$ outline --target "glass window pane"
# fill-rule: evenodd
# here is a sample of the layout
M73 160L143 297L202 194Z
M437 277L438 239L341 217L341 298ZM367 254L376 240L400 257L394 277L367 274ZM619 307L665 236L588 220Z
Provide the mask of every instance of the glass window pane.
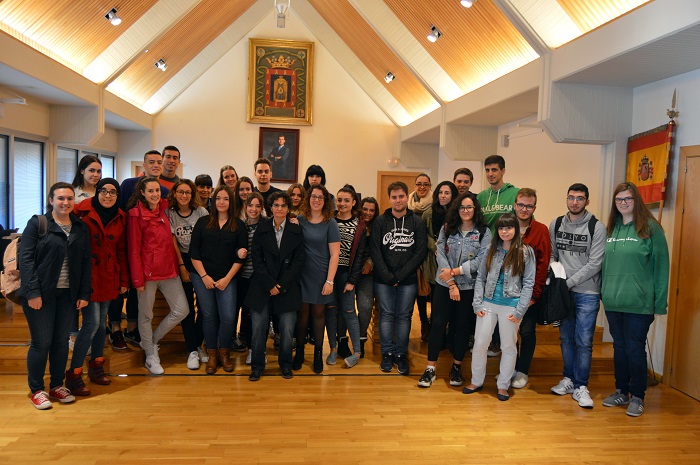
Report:
M8 152L9 136L0 135L0 224L5 228L9 228L9 179L8 160L9 162Z
M78 166L78 150L61 147L57 147L57 182L63 182L72 183L74 177Z
M110 177L116 179L115 172L115 157L106 155L100 155L100 160L102 163L102 177Z
M15 139L14 144L14 168L13 173L14 205L14 226L22 231L33 214L43 213L44 182L43 169L43 144L38 142Z

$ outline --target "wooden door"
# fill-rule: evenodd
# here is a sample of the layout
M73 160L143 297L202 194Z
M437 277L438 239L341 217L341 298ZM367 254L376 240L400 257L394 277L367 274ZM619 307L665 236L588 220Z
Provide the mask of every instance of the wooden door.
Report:
M670 355L665 362L665 375L669 375L671 386L700 401L700 360L697 356L700 351L700 295L700 242L698 232L700 228L700 205L697 200L700 196L700 146L681 147L680 169L675 214L675 225L673 249L668 329L666 339L666 350Z
M390 207L387 189L392 182L403 181L408 187L409 193L415 190L415 179L422 172L378 171L377 174L377 196L376 198L380 206L380 214Z

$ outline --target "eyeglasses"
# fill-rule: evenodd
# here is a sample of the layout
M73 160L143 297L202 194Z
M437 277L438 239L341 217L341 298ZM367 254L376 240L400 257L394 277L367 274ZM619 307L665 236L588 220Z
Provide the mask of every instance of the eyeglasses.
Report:
M516 203L516 207L519 209L524 210L531 211L535 209L535 205L532 205L520 203Z
M312 195L310 195L310 199L319 201L324 200L324 196Z
M572 202L576 201L579 202L585 202L587 199L585 197L579 196L568 196L567 199L567 201Z
M460 212L467 212L472 211L474 210L474 206L468 205L470 206L466 206L460 205L458 208Z
M176 194L183 196L188 196L192 195L192 192L190 191L183 191L179 190L175 192L177 193Z
M118 194L116 190L110 190L103 188L99 190L99 193L105 196L109 196L116 197Z
M418 187L430 187L431 185L431 183L415 183L415 186Z
M616 204L629 204L633 202L634 201L634 197L630 197L618 198L617 197L614 199Z

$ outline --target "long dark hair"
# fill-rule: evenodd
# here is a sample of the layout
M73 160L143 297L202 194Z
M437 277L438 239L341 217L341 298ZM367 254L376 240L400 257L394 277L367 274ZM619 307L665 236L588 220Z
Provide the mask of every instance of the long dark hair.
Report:
M56 190L65 188L70 189L74 192L75 191L74 186L68 183L64 182L57 182L50 187L47 198L47 202L46 211L50 212L54 209L50 201L53 197Z
M139 179L136 185L133 193L126 205L126 209L127 211L136 206L140 200L148 209L148 203L145 198L141 191L145 189L146 184L153 182L157 183L160 188L160 184L158 178L151 176L144 176Z
M313 190L319 190L322 192L324 199L324 203L322 211L323 222L328 222L333 217L331 207L330 194L324 185L314 184L307 190L305 196L299 209L299 214L308 219L311 218L310 198L312 194Z
M84 172L91 163L97 163L102 166L101 160L96 157L92 155L85 155L79 162L77 170L74 178L72 182L72 186L75 187L83 188L85 183L84 178Z
M179 204L177 200L176 194L177 188L183 185L189 186L192 192L188 205L191 210L196 210L199 204L197 197L197 193L195 184L191 180L182 178L175 183L169 192L167 197L168 203L168 208L174 210L179 211Z
M516 231L505 259L502 266L503 269L510 269L511 276L523 276L525 267L524 254L524 246L521 239L518 219L513 213L507 213L500 216L495 223L494 229L496 237L492 239L487 258L486 266L488 271L490 271L492 260L499 247L501 247L503 242L498 233L499 228L504 227L513 227Z
M324 169L319 165L310 165L307 169L304 177L303 184L304 188L308 191L311 186L308 180L309 176L321 176L321 185L325 187L326 181L326 175Z
M338 190L338 194L342 192L349 194L354 202L355 200L355 205L351 209L351 218L354 218L358 217L360 210L360 202L357 195L356 191L353 186L349 184L345 184L343 187Z
M220 170L220 176L218 182L217 187L224 185L226 185L224 181L223 176L224 171L230 170L234 171L234 172L238 181L238 176L237 172L233 166L231 165L224 165Z
M240 185L245 182L251 186L251 191L254 192L255 185L250 178L244 176L239 178L235 185L235 188L233 194L233 198L238 207L239 211L244 208L244 202L241 198L239 193Z
M617 185L612 196L612 203L609 217L607 225L607 230L608 236L612 236L615 225L617 219L622 217L616 207L615 198L619 193L628 190L632 195L634 204L633 213L633 222L637 235L642 239L646 239L650 237L651 233L650 223L655 223L661 227L657 220L653 216L646 206L636 185L630 182L624 182Z
M473 222L475 227L484 225L484 219L482 210L475 194L469 191L457 196L452 203L446 215L446 228L445 235L448 237L458 233L461 227L462 220L459 214L459 208L462 204L463 200L467 198L473 201L474 209Z
M219 228L219 213L216 207L216 197L219 192L224 191L228 194L229 198L228 218L222 229L234 232L236 231L238 226L236 220L238 219L240 211L235 202L233 193L229 187L225 185L216 188L212 196L213 199L210 210L209 220L206 226L206 229Z

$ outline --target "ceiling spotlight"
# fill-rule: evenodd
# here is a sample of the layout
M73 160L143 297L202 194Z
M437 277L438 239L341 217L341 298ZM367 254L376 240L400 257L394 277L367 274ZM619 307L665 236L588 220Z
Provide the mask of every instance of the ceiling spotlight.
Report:
M155 63L155 67L159 69L164 72L167 70L167 64L166 64L164 59L162 58Z
M473 4L477 2L477 0L461 0L460 2L462 6L467 7L465 8L470 8Z
M274 4L275 10L275 15L277 22L277 28L285 28L287 16L286 13L291 6L291 0L275 0Z
M106 14L105 17L107 19L113 24L111 25L117 26L122 23L122 19L121 18L117 16L117 10L118 9L114 8Z
M395 78L395 76L392 72L388 72L384 78L385 82L388 83L392 82Z
M427 35L427 39L431 42L436 42L442 35L442 33L438 30L436 26L433 25L431 28L431 32Z

